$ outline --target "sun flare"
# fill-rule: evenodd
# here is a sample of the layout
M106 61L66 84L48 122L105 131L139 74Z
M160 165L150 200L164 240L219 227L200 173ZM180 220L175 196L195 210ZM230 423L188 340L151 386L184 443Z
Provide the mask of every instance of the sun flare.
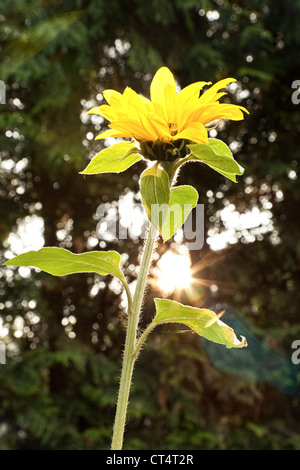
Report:
M165 294L169 294L176 291L186 289L190 287L193 282L192 274L191 269L191 262L189 254L182 254L171 251L168 251L162 256L157 265L157 275L156 282L158 286Z

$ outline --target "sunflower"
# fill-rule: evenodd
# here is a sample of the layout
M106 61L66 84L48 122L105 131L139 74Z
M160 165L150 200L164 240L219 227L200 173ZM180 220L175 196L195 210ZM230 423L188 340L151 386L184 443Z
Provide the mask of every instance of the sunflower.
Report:
M140 143L146 142L151 143L157 142L174 144L178 141L186 140L195 143L208 143L208 132L214 122L221 119L240 120L244 119L244 112L249 113L244 107L231 104L219 103L219 99L227 93L219 91L225 88L228 84L237 81L232 78L220 80L203 93L200 93L206 85L211 85L211 82L197 82L189 85L177 93L175 80L171 71L166 67L161 67L154 76L150 86L150 100L127 87L122 94L114 90L109 89L104 91L103 95L108 104L93 108L87 113L100 115L108 120L110 129L98 135L95 139L102 139L110 137L121 137L134 139Z

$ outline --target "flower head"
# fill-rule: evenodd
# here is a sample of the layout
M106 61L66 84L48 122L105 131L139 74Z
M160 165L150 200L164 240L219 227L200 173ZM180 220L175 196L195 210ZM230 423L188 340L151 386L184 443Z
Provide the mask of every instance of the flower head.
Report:
M240 120L244 118L243 112L249 113L245 108L234 104L219 103L219 99L227 93L219 91L236 80L231 78L221 80L201 94L202 89L207 85L211 85L211 82L197 82L189 85L177 93L175 80L173 75L167 67L161 67L154 76L150 86L150 100L138 94L127 86L123 94L113 90L106 90L102 93L108 104L101 105L90 110L89 113L99 114L110 121L110 129L98 135L95 139L101 139L109 137L117 137L132 138L139 142L144 147L151 148L153 143L164 146L175 148L178 156L184 147L182 142L208 143L208 131L213 122L221 119Z

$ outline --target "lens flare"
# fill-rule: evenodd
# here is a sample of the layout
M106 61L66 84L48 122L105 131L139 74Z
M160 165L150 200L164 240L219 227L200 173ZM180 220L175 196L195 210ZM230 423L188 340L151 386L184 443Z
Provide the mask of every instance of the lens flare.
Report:
M150 282L154 288L158 290L165 295L172 295L173 298L179 301L189 301L194 305L201 306L204 299L205 288L209 289L212 296L217 292L220 283L224 289L229 289L229 284L224 281L220 282L215 279L205 279L203 276L205 269L220 260L221 256L216 257L214 253L208 253L196 261L192 262L188 248L181 244L178 250L171 248L162 255L152 272Z
M156 283L161 290L166 294L172 293L178 290L183 290L188 288L193 282L192 274L191 269L191 262L189 254L182 254L171 251L168 251L161 257L157 265L156 278Z

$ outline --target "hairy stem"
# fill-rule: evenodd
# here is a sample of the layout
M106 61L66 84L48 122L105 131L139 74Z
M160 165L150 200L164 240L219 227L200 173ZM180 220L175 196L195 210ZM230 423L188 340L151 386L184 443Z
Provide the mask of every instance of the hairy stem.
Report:
M138 339L136 343L135 349L133 353L133 357L135 361L137 357L141 348L147 337L150 333L157 325L152 323L144 330L144 331Z
M128 403L129 395L134 365L136 358L134 354L137 340L137 332L142 304L150 265L154 246L157 234L157 230L151 223L150 225L148 236L145 244L143 256L141 261L139 274L137 279L137 283L132 305L131 311L128 311L128 322L125 345L122 370L119 389L117 406L113 434L111 450L121 450L123 446L123 441Z

